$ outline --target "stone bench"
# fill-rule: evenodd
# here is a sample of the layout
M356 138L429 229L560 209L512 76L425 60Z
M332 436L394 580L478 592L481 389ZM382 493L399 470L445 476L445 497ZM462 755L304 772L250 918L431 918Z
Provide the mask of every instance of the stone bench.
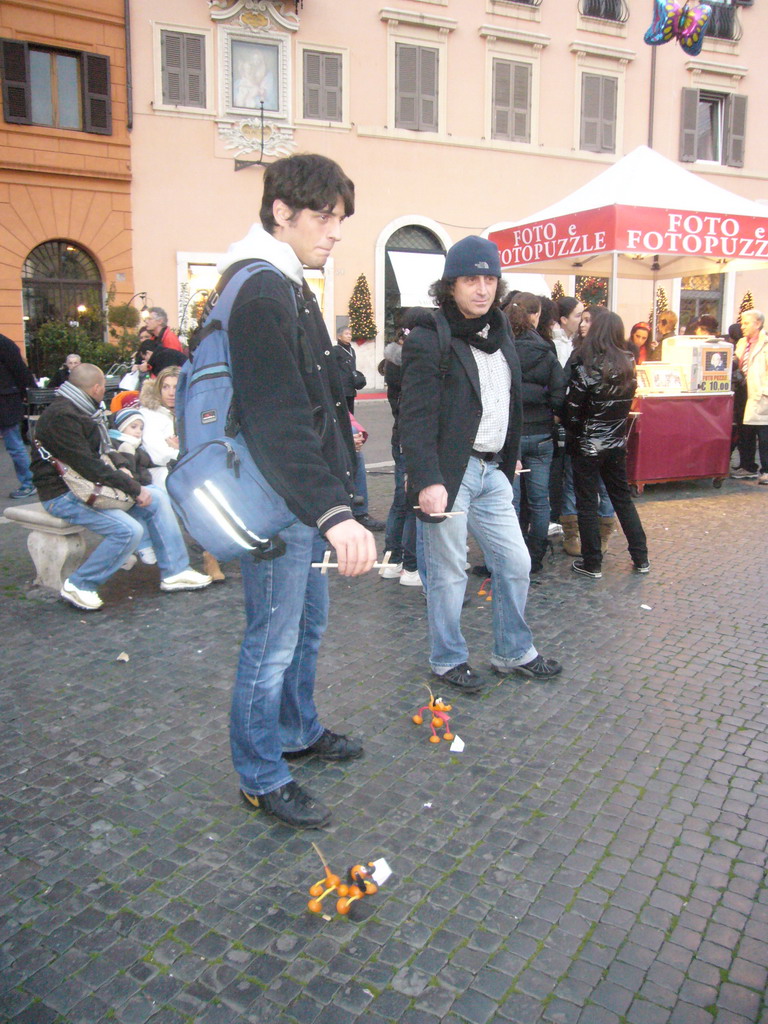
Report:
M86 548L84 536L87 528L72 524L47 512L40 503L8 508L3 513L6 519L22 526L29 531L27 546L36 570L35 584L59 591L68 575L80 565L85 558Z

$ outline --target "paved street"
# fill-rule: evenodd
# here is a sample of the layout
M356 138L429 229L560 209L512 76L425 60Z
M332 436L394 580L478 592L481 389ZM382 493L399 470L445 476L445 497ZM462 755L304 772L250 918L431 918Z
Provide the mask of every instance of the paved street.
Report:
M88 616L35 589L23 529L0 524L0 618L4 643L1 700L0 1019L17 1024L184 1024L437 1024L767 1024L768 904L765 875L768 834L768 644L765 579L768 490L753 483L703 481L647 488L638 505L649 536L652 574L638 578L618 537L613 538L601 582L574 577L559 545L529 597L529 617L542 653L562 659L565 673L552 685L506 680L480 697L455 699L451 723L467 747L455 754L409 718L427 697L425 605L420 591L372 576L352 582L332 577L332 615L320 667L317 697L327 725L364 736L367 756L347 768L306 759L294 773L335 809L334 825L322 832L297 833L241 806L228 750L228 705L243 619L237 566L224 585L194 594L160 594L153 567L140 566L104 586L105 611ZM336 871L384 856L394 872L379 893L353 905L349 917L310 915L307 890L322 874L313 839ZM491 606L472 577L464 622L477 668L489 662ZM368 462L386 460L386 407L372 405L358 416L377 435ZM380 468L370 473L371 511L384 517L393 477ZM14 484L7 455L0 449L0 495Z

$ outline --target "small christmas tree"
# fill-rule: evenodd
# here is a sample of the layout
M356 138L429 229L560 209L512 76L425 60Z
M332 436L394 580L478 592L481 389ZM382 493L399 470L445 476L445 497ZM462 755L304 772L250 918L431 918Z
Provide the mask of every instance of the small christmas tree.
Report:
M564 288L562 284L559 279L553 287L551 292L551 296L552 300L556 302L565 296Z
M367 280L364 274L360 274L356 282L348 305L349 319L349 325L353 339L359 344L374 339L378 332L376 324L374 320L370 292Z
M739 310L739 314L743 313L754 308L754 298L751 290L747 290L743 296Z
M668 302L665 290L662 286L658 286L656 292L656 313L657 321L659 315L663 312L669 310ZM647 323L652 324L653 322L653 308L652 306Z

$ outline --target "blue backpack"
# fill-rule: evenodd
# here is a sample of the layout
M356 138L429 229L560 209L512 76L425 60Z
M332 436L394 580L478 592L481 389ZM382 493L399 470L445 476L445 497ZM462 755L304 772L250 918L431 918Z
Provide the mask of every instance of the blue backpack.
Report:
M271 264L257 260L240 269L209 302L204 320L194 339L196 346L190 360L180 369L175 405L180 457L168 474L166 486L173 505L189 534L206 550L223 562L249 553L257 560L274 558L284 553L286 546L278 534L297 520L283 499L269 484L253 460L234 415L232 376L228 329L232 307L242 285L255 274L265 272L280 274Z

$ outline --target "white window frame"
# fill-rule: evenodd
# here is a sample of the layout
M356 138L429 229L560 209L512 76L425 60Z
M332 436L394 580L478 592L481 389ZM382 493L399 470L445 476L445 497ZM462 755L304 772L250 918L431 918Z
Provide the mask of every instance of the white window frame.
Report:
M540 120L539 116L541 79L541 52L551 41L550 37L543 34L497 26L483 25L478 32L486 41L486 100L484 108L484 137L490 145L506 148L522 147L525 151L539 143ZM493 138L493 59L498 59L529 64L531 68L530 111L530 141L526 143Z
M225 118L234 120L251 119L258 120L260 116L260 107L235 106L232 90L233 80L232 43L240 43L260 47L275 48L277 52L274 67L277 95L275 107L264 105L264 119L288 121L292 109L291 86L289 71L290 37L280 33L265 33L251 32L223 25L219 30L220 86L220 106Z
M388 23L387 115L389 124L388 135L404 139L426 138L432 140L447 137L448 53L448 35L457 27L458 21L441 16L402 11L391 8L383 8L379 16ZM429 48L438 50L437 132L396 128L397 99L396 86L396 54L397 44L402 44Z
M600 159L613 160L624 151L624 142L626 91L626 66L638 56L634 51L595 43L578 41L571 43L569 49L577 56L575 72L573 107L573 138L572 147L575 153L584 154ZM581 149L581 125L582 77L584 73L616 78L617 82L617 104L615 142L614 153L601 153Z
M179 116L198 117L215 117L214 94L214 57L213 52L214 42L212 29L192 27L168 22L157 21L152 23L153 65L154 70L153 79L154 96L153 111L160 113L172 113ZM205 107L196 107L167 104L163 103L162 64L162 35L164 31L176 32L203 37L205 54Z
M297 41L296 54L295 84L296 108L293 120L294 124L326 130L351 130L349 107L349 75L350 53L348 48L301 41ZM342 71L341 77L342 99L341 121L326 121L315 118L307 118L303 117L304 89L304 55L305 51L333 54L340 56Z

